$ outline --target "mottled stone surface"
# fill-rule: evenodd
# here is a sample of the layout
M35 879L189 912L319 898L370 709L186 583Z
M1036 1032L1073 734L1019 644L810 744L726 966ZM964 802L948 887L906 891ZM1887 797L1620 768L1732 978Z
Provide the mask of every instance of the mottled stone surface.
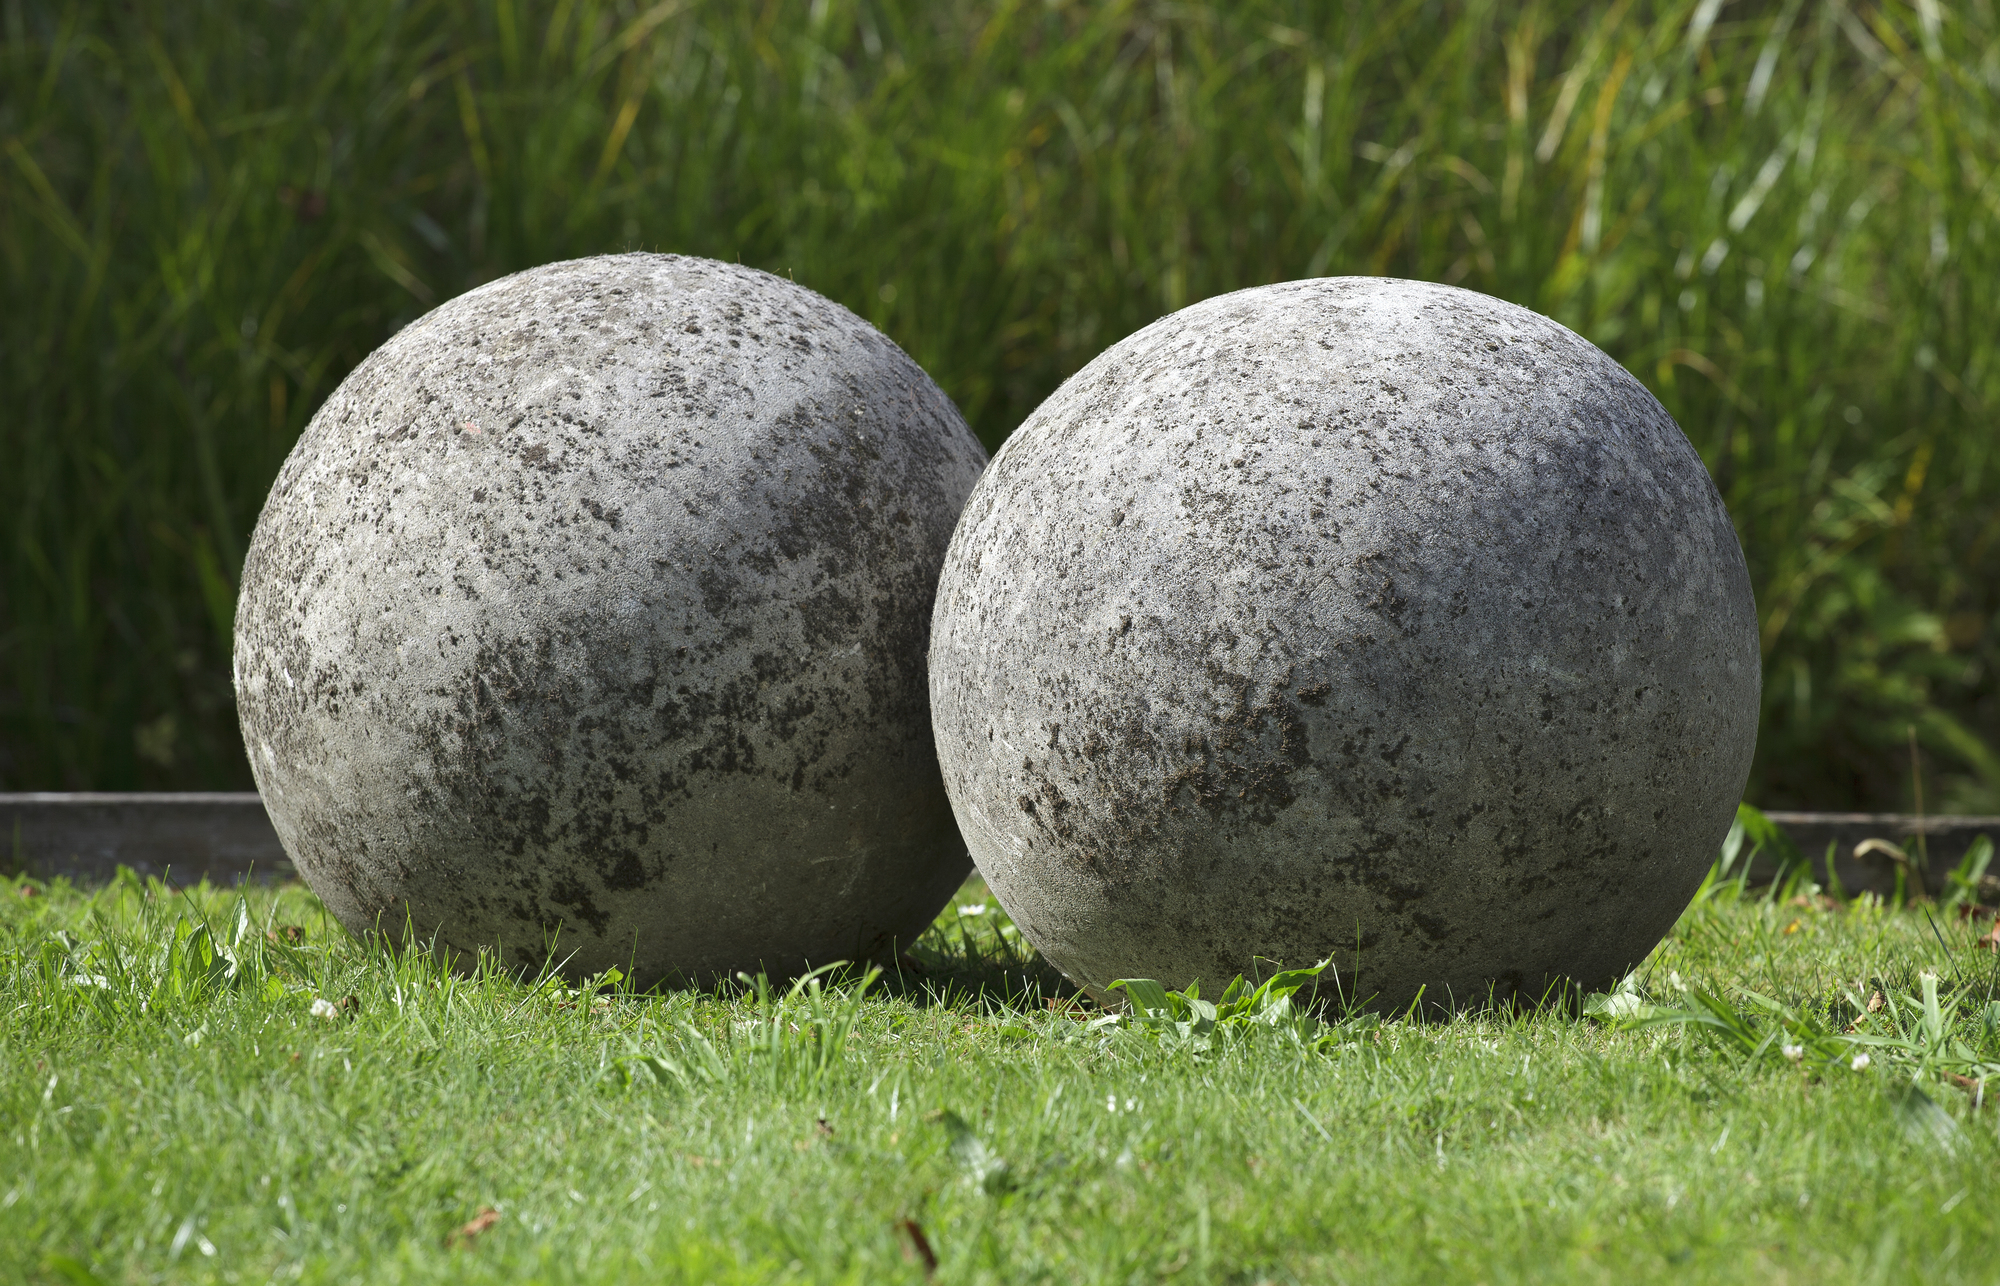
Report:
M850 312L795 284L742 267L674 256L622 255L548 265L480 287L421 318L360 364L315 417L274 484L246 562L236 630L235 679L247 750L279 836L304 877L350 930L413 927L461 950L498 945L510 965L538 967L552 937L572 976L616 965L649 982L858 958L917 935L968 872L932 752L923 663L937 566L985 454L947 398L900 349Z
M931 639L931 699L944 778L976 865L1027 936L1075 980L1097 990L1123 976L1216 986L1236 975L1335 956L1344 986L1398 1009L1417 995L1458 1005L1540 991L1553 978L1602 987L1644 956L1681 912L1729 826L1753 752L1761 674L1752 590L1731 521L1697 454L1651 394L1596 347L1542 316L1468 291L1403 281L1347 278L1288 283L1215 298L1164 319L1107 350L1045 402L1003 448L971 496L944 564Z

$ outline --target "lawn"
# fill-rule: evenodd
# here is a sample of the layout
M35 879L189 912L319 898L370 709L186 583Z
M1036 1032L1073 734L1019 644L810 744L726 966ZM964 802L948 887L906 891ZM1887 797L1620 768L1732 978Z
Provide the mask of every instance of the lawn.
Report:
M585 986L442 971L426 953L391 953L351 940L303 887L178 892L128 876L100 890L10 881L0 897L0 1281L936 1281L1433 1282L1704 1280L1992 1281L2000 1226L1992 1179L2000 1151L1981 1078L2000 1067L2000 958L1979 944L1994 922L1934 904L1839 903L1804 885L1761 891L1715 879L1623 991L1583 1005L1428 1023L1350 1015L1325 1024L1269 1002L1203 1034L1150 1008L1120 1019L1083 1006L1025 948L980 884L969 884L905 962L864 990L856 973L799 988L634 995L610 977Z

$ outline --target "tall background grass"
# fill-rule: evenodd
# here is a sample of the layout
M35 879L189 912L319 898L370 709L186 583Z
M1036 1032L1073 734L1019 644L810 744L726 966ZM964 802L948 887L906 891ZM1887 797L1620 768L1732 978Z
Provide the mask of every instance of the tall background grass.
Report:
M1070 371L1151 318L1222 290L1308 275L1378 273L1459 283L1545 311L1607 348L1658 393L1701 449L1738 520L1757 587L1768 669L1753 798L1764 805L1909 806L1918 760L1929 809L2000 810L2000 352L2000 28L1992 0L1738 0L1201 4L836 0L807 3L237 0L198 4L53 4L0 2L0 523L0 789L247 786L228 689L229 631L240 555L271 477L312 411L361 356L431 305L497 275L552 259L634 247L709 255L786 273L869 317L930 370L995 445Z

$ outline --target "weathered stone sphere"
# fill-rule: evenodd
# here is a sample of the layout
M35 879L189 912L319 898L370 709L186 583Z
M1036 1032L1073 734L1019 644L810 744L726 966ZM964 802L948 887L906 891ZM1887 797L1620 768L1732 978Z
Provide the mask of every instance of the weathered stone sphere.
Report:
M929 657L933 715L944 778L977 868L1027 937L1073 979L1098 993L1121 976L1203 987L1334 957L1342 993L1384 1009L1534 998L1567 981L1600 988L1642 959L1682 911L1730 824L1752 757L1761 685L1755 607L1739 542L1702 462L1656 399L1605 354L1563 326L1468 290L1395 280L1344 277L1253 288L1183 309L1116 344L1067 382L1012 436L973 491L944 562Z
M355 369L313 419L276 480L247 555L236 624L235 683L247 752L278 835L305 879L349 930L415 934L461 952L497 947L510 967L536 968L550 957L578 976L616 965L644 983L803 967L874 955L917 936L969 871L935 764L923 671L934 581L956 517L986 458L952 404L901 349L853 314L811 291L759 271L687 257L631 254L552 264L493 282L437 308L396 335Z

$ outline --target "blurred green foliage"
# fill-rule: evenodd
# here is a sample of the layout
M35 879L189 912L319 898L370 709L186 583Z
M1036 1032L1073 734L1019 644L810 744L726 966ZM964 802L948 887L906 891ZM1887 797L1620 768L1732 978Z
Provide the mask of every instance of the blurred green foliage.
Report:
M1547 312L1605 347L1651 386L1702 450L1739 524L1759 594L1768 673L1753 798L1767 806L1908 807L1918 753L1928 808L2000 811L2000 473L1992 408L2000 402L2000 28L1992 1L1742 0L1190 4L983 0L813 0L809 3L233 0L197 5L0 2L0 522L0 789L247 786L227 674L235 574L268 482L313 409L365 353L432 304L497 275L553 259L635 247L709 255L786 273L872 319L934 374L990 445L1104 346L1163 313L1217 292L1300 276L1367 272L1461 283Z

